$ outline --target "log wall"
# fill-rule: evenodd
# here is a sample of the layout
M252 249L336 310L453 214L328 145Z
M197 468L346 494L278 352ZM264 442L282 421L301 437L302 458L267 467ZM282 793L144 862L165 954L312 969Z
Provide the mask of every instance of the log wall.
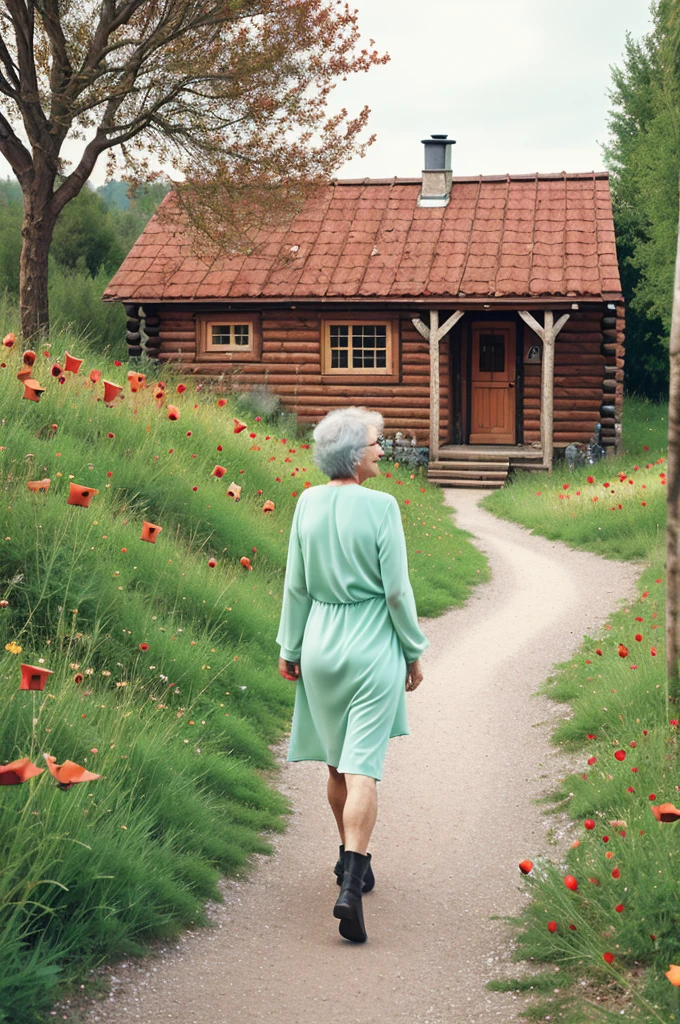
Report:
M357 385L328 382L321 377L320 334L322 310L262 308L262 360L252 362L197 358L194 307L173 305L144 308L155 336L146 343L149 354L192 375L216 377L223 375L230 384L247 389L256 384L267 384L281 399L285 407L306 423L315 423L333 407L367 404L383 413L387 435L399 430L416 436L417 444L429 446L429 345L414 328L408 313L400 317L401 383L383 383L377 378L357 378ZM620 450L624 352L624 311L622 303L614 310L574 311L556 341L554 391L554 444L559 449L572 441L589 441L598 420L603 424L603 443L613 450ZM522 420L524 444L540 440L540 414L541 364L524 363ZM450 442L454 413L451 390L450 346L447 335L440 343L440 445ZM361 317L360 311L348 309L341 315Z

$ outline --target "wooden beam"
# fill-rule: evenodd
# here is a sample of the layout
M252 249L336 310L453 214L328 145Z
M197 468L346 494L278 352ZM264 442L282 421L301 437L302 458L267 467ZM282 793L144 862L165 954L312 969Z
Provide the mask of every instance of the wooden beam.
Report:
M418 317L412 318L412 323L423 338L429 342L430 352L430 434L429 457L430 461L437 460L439 451L440 391L439 356L439 342L455 325L465 313L461 310L456 310L440 327L438 310L430 310L430 320L429 327Z
M544 467L552 473L553 455L554 410L553 400L555 340L569 318L570 314L563 314L555 324L553 310L544 310L544 323L542 327L534 317L526 310L519 310L520 317L539 337L543 343L541 389L541 442Z

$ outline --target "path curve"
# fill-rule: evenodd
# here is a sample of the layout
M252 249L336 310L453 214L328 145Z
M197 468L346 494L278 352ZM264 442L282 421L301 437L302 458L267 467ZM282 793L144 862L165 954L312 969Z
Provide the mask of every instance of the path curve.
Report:
M485 492L445 489L445 502L491 560L492 582L479 586L465 606L421 623L432 644L423 656L425 682L409 698L410 736L391 740L379 793L379 818L371 845L377 887L364 901L369 942L353 946L340 938L331 911L338 891L332 871L337 854L337 832L325 798L326 767L316 763L283 764L278 786L295 804L286 835L274 837L275 856L262 858L248 880L224 880L225 903L210 908L215 927L186 933L177 941L157 948L157 956L115 967L110 998L90 1008L88 1024L263 1024L509 1024L518 1020L519 997L485 990L486 980L518 971L510 962L513 929L489 915L518 914L528 897L519 886L518 860L556 852L545 839L549 820L532 801L549 790L566 770L564 756L549 745L549 735L569 708L533 694L557 661L566 660L624 599L633 599L638 567L574 550L498 519L476 505Z

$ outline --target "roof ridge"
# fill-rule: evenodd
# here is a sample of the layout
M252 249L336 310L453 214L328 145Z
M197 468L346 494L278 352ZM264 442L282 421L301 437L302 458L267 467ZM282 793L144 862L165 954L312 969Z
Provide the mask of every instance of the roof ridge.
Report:
M608 179L610 173L606 170L597 171L591 170L579 172L532 172L526 173L487 175L482 174L453 176L451 182L470 183L495 181L502 182L507 180L532 181L536 179L543 180L573 180ZM386 178L331 178L329 184L336 186L355 185L384 185L389 184L422 185L422 177L395 177Z

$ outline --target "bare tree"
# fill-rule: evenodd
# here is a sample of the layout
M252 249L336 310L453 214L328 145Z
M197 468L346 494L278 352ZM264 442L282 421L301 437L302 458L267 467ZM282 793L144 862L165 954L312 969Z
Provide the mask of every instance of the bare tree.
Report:
M118 166L133 181L148 177L150 156L173 168L186 183L178 188L184 207L204 230L217 208L228 221L227 207L245 196L253 210L270 206L274 190L283 207L300 201L306 187L325 178L348 157L361 152L373 140L359 141L369 113L366 107L353 119L343 110L330 117L327 103L336 82L388 59L372 49L359 49L357 12L332 0L0 0L0 148L21 185L24 199L20 285L22 331L26 340L48 328L47 260L54 227L61 210L83 188L101 154L108 152L110 175ZM80 156L67 173L62 155L65 142L82 141Z

